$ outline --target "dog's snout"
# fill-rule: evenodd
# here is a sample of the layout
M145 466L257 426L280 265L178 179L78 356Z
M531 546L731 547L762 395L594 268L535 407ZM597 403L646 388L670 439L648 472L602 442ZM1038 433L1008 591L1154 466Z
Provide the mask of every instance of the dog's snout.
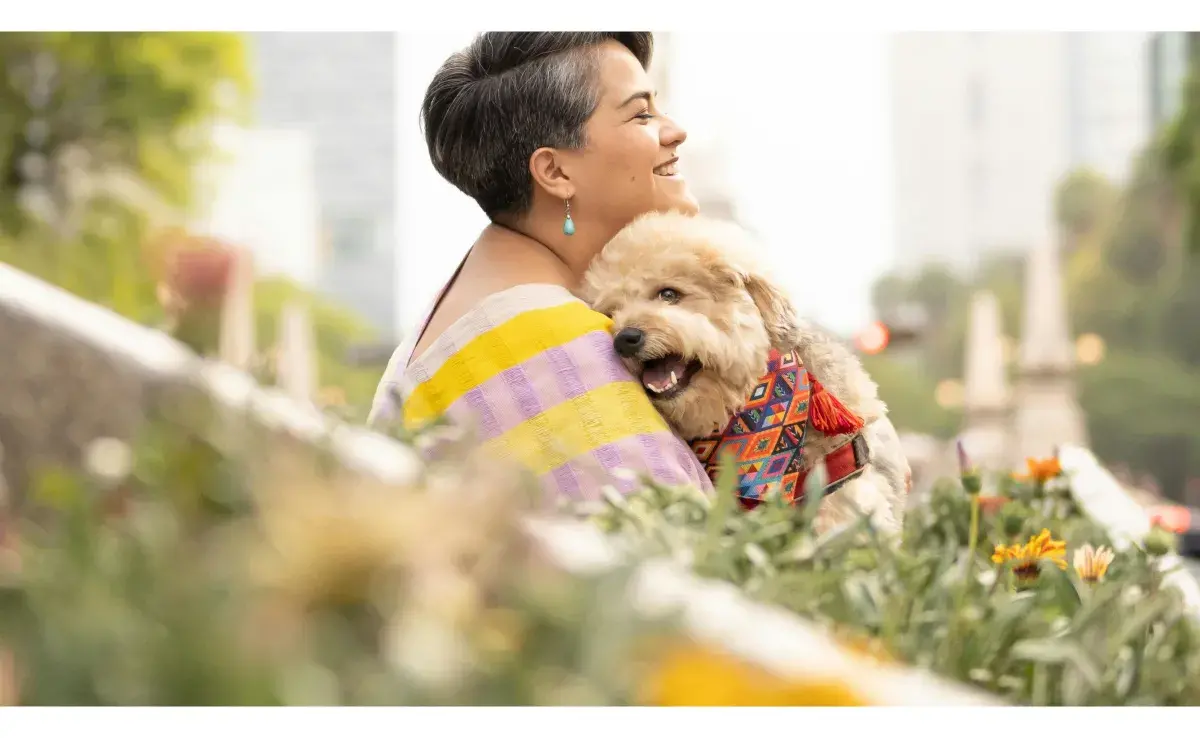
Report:
M645 334L642 330L635 328L627 327L619 331L614 338L614 348L619 355L626 358L634 357L643 347L645 343Z

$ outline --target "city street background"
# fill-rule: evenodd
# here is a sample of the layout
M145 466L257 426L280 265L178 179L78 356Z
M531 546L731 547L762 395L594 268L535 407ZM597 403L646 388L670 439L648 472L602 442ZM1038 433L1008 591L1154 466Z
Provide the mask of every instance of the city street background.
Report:
M1194 33L672 33L657 33L653 75L662 105L690 131L679 162L707 213L736 220L757 234L769 261L804 313L857 344L925 478L945 469L947 443L964 433L987 462L1009 468L1061 441L1085 444L1126 484L1156 498L1200 503L1200 391L1193 379L1200 348L1192 327L1200 316L1200 279L1187 253L1187 60ZM261 366L268 365L280 306L300 293L311 298L320 395L359 409L369 400L388 355L443 284L486 220L475 204L436 175L428 159L418 117L420 98L439 63L474 36L463 33L314 33L138 34L3 34L11 108L23 113L5 120L9 169L3 215L17 238L0 239L4 260L145 323L161 320L146 244L172 226L243 248L253 255ZM141 74L192 86L201 126L163 119L214 150L150 139L152 115L171 110L163 89L134 87L88 118L89 94L71 60L95 56L102 76ZM82 142L61 144L76 120L94 121L97 137L131 126L148 137L110 163ZM1029 383L1050 372L1053 400ZM1019 409L1013 429L992 421Z

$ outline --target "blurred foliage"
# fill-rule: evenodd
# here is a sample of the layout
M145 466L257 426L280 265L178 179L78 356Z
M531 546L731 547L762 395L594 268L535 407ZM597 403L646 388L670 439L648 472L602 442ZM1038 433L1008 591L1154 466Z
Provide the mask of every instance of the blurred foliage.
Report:
M143 323L154 318L154 285L141 263L141 246L153 221L180 217L192 203L194 165L211 152L207 126L219 119L241 120L247 115L251 89L244 44L239 34L182 32L142 33L17 32L0 34L0 111L0 256L2 260Z
M346 357L353 345L376 340L377 332L366 320L351 310L324 297L308 292L286 278L264 278L255 284L256 333L259 351L265 354L271 351L277 338L283 305L293 301L308 306L313 327L317 358L318 376L323 387L338 388L347 418L364 422L382 370L375 366L357 366L347 363Z
M1105 356L1098 365L1078 367L1081 399L1094 449L1106 462L1126 464L1132 471L1154 475L1167 495L1180 495L1188 479L1200 476L1200 434L1191 420L1200 414L1200 386L1193 379L1200 366L1200 334L1193 329L1200 319L1200 265L1183 257L1180 235L1184 205L1179 201L1160 148L1154 144L1136 159L1128 186L1118 191L1095 172L1084 170L1066 175L1053 197L1064 234L1062 261L1066 284L1070 325L1075 334L1096 333L1105 340ZM1017 345L1023 320L1024 254L1018 251L991 255L974 275L958 276L939 265L930 265L911 278L890 274L877 285L874 302L881 313L896 304L913 301L929 310L932 325L912 358L912 374L923 372L935 379L962 377L970 295L978 289L992 290L1001 308L1003 332ZM931 385L887 370L876 377L883 397L892 408L897 425L949 437L957 429L952 423L928 420L946 415L935 403Z
M1200 51L1194 40L1189 39L1188 46L1190 50L1189 70L1181 91L1179 111L1163 133L1162 144L1165 165L1184 205L1185 215L1184 224L1187 242L1192 252L1200 251ZM1188 32L1189 37L1196 35Z
M215 154L207 133L215 121L247 121L253 96L245 39L238 33L164 32L79 33L78 32L0 33L0 227L0 260L146 325L162 325L166 316L155 292L160 275L154 245L190 212L196 193L196 166ZM378 378L378 369L353 367L343 361L349 341L374 338L372 330L354 313L278 278L258 281L255 295L259 348L265 356L271 351L284 301L296 299L309 304L317 340L319 380L344 397L347 413L363 420ZM29 195L37 190L47 193L41 204Z
M1111 211L1116 193L1114 187L1102 174L1086 168L1069 173L1055 193L1055 218L1071 235L1084 235L1094 232L1108 216Z
M384 484L339 467L324 450L288 443L251 423L232 423L233 435L213 435L211 422L227 416L202 403L167 403L133 444L98 438L87 451L82 473L43 473L21 510L0 510L0 653L10 652L16 665L16 702L27 705L870 705L853 681L820 673L782 679L683 634L671 608L639 613L633 607L630 564L665 555L703 577L730 582L751 597L798 613L871 662L920 666L1022 705L1200 705L1200 630L1175 589L1164 585L1163 557L1173 543L1159 531L1090 573L1067 563L1082 548L1108 544L1103 530L1081 513L1055 459L1030 465L1032 479L989 478L982 496L971 497L957 481L945 480L909 511L900 540L876 532L867 519L817 536L813 528L819 495L798 507L775 500L744 513L724 482L716 495L647 484L626 498L614 494L582 513L633 556L606 574L569 575L548 561L521 521L537 508L532 480L472 451L466 435L441 432L439 449L413 484ZM1032 559L993 563L993 553L1041 540ZM974 504L983 511L978 534L970 524Z
M461 438L445 440L446 458L429 463L413 484L385 484L338 467L323 448L281 443L258 426L240 422L220 446L196 430L225 415L203 404L168 404L133 444L99 438L86 452L83 473L46 472L21 510L0 510L0 656L11 654L16 665L15 703L34 706L81 705L864 705L852 686L819 673L807 680L784 679L685 634L670 607L639 614L630 591L633 560L606 572L574 575L557 568L528 534L521 520L534 510L531 480L474 454ZM0 672L0 704L9 694Z
M878 355L862 357L863 366L879 387L881 399L887 404L889 416L903 421L903 427L905 431L928 434L940 438L948 438L954 435L961 423L961 413L940 406L929 401L935 394L937 381L921 368L920 363L891 356L885 352Z
M631 703L655 649L678 645L661 623L636 616L628 601L628 570L577 578L550 567L525 536L516 516L529 510L520 482L457 455L454 468L435 472L443 487L388 485L354 476L324 462L321 448L292 453L242 428L236 448L218 450L192 433L177 414L160 418L132 446L101 438L82 475L46 474L16 521L6 515L5 549L15 549L17 565L0 567L0 650L11 649L17 665L20 705L563 705Z
M1076 507L1068 479L1058 475L1058 464L1038 464L1053 467L1053 476L1020 480L1003 476L984 487L989 500L1003 503L983 507L981 533L973 550L970 545L971 497L958 482L943 479L920 504L911 505L899 543L876 532L867 520L818 536L811 527L816 504L799 509L776 500L747 514L737 511L731 492L720 493L713 499L688 490L650 486L627 499L612 498L596 520L604 529L653 553L689 562L698 574L730 581L751 596L802 614L880 659L926 667L944 676L991 691L1014 703L1036 705L1200 705L1200 629L1177 590L1163 584L1162 543L1156 539L1120 552L1095 581L1084 577L1097 572L1075 564L1076 551L1107 546L1107 534ZM1039 532L1048 552L1032 559L993 563L995 550L1037 541ZM1057 540L1065 540L1065 551L1060 545L1057 566L1051 551Z

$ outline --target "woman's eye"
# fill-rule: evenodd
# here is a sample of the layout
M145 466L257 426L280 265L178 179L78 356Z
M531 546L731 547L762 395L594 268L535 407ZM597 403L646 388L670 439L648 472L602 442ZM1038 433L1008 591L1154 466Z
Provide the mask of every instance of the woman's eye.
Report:
M677 303L680 298L680 294L675 289L669 288L661 289L658 294L659 299L672 304Z
M644 111L635 116L636 119L643 120L649 120L655 117L650 111Z

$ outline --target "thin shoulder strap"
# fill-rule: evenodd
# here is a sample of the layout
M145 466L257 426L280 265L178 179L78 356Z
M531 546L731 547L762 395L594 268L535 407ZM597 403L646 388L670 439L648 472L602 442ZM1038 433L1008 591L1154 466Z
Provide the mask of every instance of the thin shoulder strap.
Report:
M460 274L472 249L468 250L451 276L440 290L433 302L417 325L416 329L402 345L398 353L402 357L403 367L402 371L406 371L411 361L413 352L423 336L433 316L442 302L445 296Z

